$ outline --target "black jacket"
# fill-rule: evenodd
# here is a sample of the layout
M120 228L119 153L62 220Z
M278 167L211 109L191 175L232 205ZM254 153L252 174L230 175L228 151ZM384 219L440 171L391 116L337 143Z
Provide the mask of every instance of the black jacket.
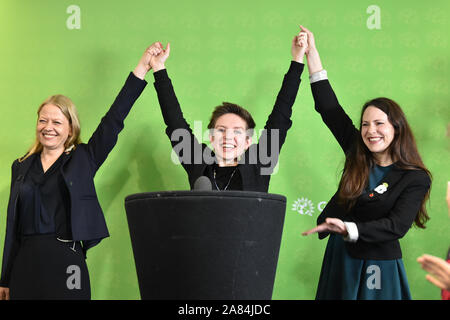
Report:
M94 184L94 177L97 171L117 142L118 135L123 128L125 119L134 103L146 85L146 81L137 78L131 72L123 87L112 105L87 143L78 145L70 151L64 153L61 168L61 172L70 195L70 214L73 240L83 242L83 250L85 251L99 243L102 239L109 236L103 213L98 200ZM39 154L34 154L22 161L17 160L13 162L12 169L10 198L8 206L6 232L4 246L0 286L7 286L9 282L9 277L14 256L10 256L18 250L19 242L17 231L17 203L20 188L33 160Z
M317 219L317 224L323 223L327 217L333 217L349 222L355 222L358 229L359 237L356 243L346 242L346 247L349 253L353 258L364 259L385 260L398 259L402 257L399 241L411 227L423 200L430 187L431 181L427 173L422 170L404 170L395 165L382 181L388 184L387 191L380 193L373 190L369 192L363 192L359 197L355 205L349 212L337 203L337 193L333 196ZM339 104L328 80L322 80L311 84L316 109L321 115L323 120L338 141L345 154L354 146L360 132L353 124L351 120ZM329 233L320 233L319 238L323 240Z
M278 159L279 152L285 140L288 129L292 126L291 114L300 83L300 77L305 64L292 61L289 69L285 76L272 112L269 116L258 144L252 144L245 153L240 162L238 168L242 181L243 190L264 192L268 191L270 176ZM156 89L164 121L167 126L166 132L182 164L188 175L189 182L192 190L196 180L201 176L206 175L212 179L205 171L209 164L204 161L202 154L214 155L213 151L208 148L206 144L200 144L193 134L191 129L184 118L170 79L165 68L154 73L155 81L154 85ZM259 155L266 154L265 150L271 150L273 144L271 131L277 128L278 136L273 136L278 138L278 148L274 148L274 161L268 162ZM181 141L188 144L191 151L190 157L185 158L182 152L177 152L177 146ZM177 129L181 129L180 134L180 139L173 139ZM183 136L183 132L188 133ZM264 149L260 151L263 145Z

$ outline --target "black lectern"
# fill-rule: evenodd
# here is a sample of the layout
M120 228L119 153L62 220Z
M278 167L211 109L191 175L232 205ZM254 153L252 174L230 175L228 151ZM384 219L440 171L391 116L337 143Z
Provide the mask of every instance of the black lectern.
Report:
M125 204L141 296L142 299L210 299L225 300L242 299L271 300L285 214L286 200L285 196L257 192L235 191L167 191L135 194L126 197Z

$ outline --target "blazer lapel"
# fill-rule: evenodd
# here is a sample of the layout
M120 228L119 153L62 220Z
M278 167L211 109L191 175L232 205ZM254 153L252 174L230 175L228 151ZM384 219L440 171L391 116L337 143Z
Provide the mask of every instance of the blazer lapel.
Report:
M378 201L380 196L385 193L388 193L401 179L405 172L404 170L394 165L390 171L386 175L382 180L374 189L367 191L365 190L361 195L358 200L363 202L367 202ZM384 188L379 186L384 185Z
M380 184L387 183L387 188L386 192L389 192L389 189L395 186L400 180L405 173L406 172L402 169L401 169L394 165L393 167L388 173L385 177Z
M27 173L29 169L35 158L39 156L38 154L33 154L23 161L19 163L17 177L15 177L16 182L23 181L23 180Z
M74 150L75 150L75 146L74 148L69 149L71 150L66 150L64 153L63 151L62 158L63 156L61 168L63 168L66 162L70 159L72 155Z

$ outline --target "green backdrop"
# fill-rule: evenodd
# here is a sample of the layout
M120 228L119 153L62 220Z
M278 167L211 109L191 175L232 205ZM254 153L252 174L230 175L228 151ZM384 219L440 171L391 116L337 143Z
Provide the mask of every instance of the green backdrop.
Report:
M0 57L0 104L2 112L0 170L0 251L3 246L12 161L25 153L34 140L37 107L49 95L59 93L69 96L76 103L81 119L83 141L87 141L147 46L156 41L171 42L171 55L166 64L186 117L191 124L196 120L203 121L205 127L213 107L226 100L245 106L253 114L258 128L262 128L271 109L290 61L290 44L301 23L314 32L322 60L338 98L351 117L357 121L362 104L370 98L381 96L393 97L403 108L413 129L424 161L435 177L428 207L431 219L426 230L411 229L401 242L412 295L414 299L439 299L440 291L425 280L425 273L414 260L424 252L444 257L449 245L450 223L445 202L450 150L447 128L450 119L449 98L449 0L421 1L362 0L324 1L281 0L277 1L236 0L220 1L209 0L123 1L56 0L52 1L0 0L0 37L2 41ZM170 161L171 146L166 135L154 88L152 74L147 74L149 84L129 114L117 145L97 174L95 183L111 235L88 253L93 299L139 299L139 291L124 207L124 197L139 192L189 189L185 171ZM293 113L293 124L281 154L278 173L271 178L270 192L287 196L286 216L273 299L314 299L326 242L314 237L302 237L301 232L312 227L323 205L335 192L343 163L343 155L338 145L315 111L309 85L306 68Z

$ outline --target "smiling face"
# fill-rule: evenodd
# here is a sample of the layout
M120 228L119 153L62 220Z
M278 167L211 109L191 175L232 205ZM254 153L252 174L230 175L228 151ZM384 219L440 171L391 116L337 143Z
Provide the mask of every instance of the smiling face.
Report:
M38 115L38 119L36 129L36 134L45 151L54 150L59 150L64 151L66 141L72 134L72 130L69 121L58 107L52 104L46 104L41 109Z
M228 166L237 165L237 159L247 150L251 143L251 137L246 135L247 123L242 118L235 114L231 113L228 113L221 116L216 120L213 132L210 136L210 141L218 160L219 166Z
M363 142L372 153L376 159L380 160L385 163L392 162L389 153L389 148L395 136L395 129L388 119L387 114L378 108L373 106L368 106L365 110L362 117L361 128L361 134Z

